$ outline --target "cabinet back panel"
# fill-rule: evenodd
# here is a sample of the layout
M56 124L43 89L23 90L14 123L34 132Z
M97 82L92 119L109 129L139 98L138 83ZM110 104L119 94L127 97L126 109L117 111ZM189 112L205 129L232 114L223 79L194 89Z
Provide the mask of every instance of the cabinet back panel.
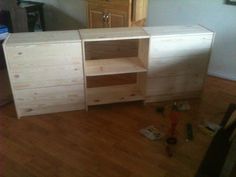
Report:
M138 55L138 40L120 40L116 41L112 41L86 42L85 45L85 53L86 59L108 59L113 58L132 57L137 57Z
M116 75L102 76L91 77L87 77L87 86L88 88L99 87L109 86L116 85L121 85L132 84L137 82L137 74L131 73L133 74L120 74Z

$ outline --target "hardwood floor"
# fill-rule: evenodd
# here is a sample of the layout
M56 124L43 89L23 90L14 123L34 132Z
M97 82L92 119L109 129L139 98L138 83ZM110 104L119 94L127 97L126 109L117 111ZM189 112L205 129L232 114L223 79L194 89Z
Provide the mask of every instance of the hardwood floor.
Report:
M168 118L156 113L155 110L156 106L162 104L170 106L171 102L148 104L145 107L141 102L110 105L95 107L90 108L89 112L79 111L30 117L17 120L16 117L13 104L0 108L0 177L193 177L202 159L211 140L211 138L198 130L198 124L205 119L216 122L220 122L227 108L229 103L236 103L236 82L228 81L212 77L208 77L202 98L189 101L191 102L191 111L181 113L180 123L177 128L178 138L178 143L175 147L175 152L172 158L167 157L165 150L165 141L163 140L152 142L143 137L139 132L140 129L150 125L154 125L160 129L164 133L168 132L169 124ZM194 142L185 142L185 123L192 122L194 129Z

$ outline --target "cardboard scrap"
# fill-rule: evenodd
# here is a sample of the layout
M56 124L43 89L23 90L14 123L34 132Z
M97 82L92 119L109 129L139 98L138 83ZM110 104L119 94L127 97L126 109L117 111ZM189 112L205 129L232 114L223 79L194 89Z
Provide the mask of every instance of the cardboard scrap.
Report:
M229 128L232 124L234 124L235 121L236 123L236 111L234 111L230 117L224 128L225 129Z
M212 122L206 121L205 121L199 125L200 130L201 130L205 133L211 136L214 136L217 132L217 131L221 129L221 128L222 127L217 124Z
M161 134L159 130L152 125L150 126L149 126L145 128L140 130L140 133L150 140L154 141L160 139L161 139Z

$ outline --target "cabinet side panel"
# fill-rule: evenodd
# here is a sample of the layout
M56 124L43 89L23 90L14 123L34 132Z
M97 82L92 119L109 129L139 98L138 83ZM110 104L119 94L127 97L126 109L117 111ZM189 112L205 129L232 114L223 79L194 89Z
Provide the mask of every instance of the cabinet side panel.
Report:
M212 40L212 35L202 35L186 36L182 36L172 37L163 37L159 38L153 37L151 38L150 47L149 61L147 91L147 102L158 101L162 101L175 99L188 98L200 96L203 86L206 75L207 67L208 69L209 58Z
M11 33L4 42L3 44L3 48L6 62L8 73L8 77L9 75L11 89L13 96L15 106L16 110L17 118L19 119L21 116L18 110L17 103L15 101L15 91L12 85L12 79L9 73L11 70L9 63L10 57L9 59L9 55L8 57L9 53L7 51L8 46L7 48L7 42L11 35Z

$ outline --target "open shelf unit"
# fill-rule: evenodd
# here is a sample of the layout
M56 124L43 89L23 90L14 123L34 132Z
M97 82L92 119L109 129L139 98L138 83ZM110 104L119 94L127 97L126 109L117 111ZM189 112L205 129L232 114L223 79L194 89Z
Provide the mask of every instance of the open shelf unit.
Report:
M85 76L86 103L87 107L89 106L113 103L144 100L146 95L146 90L147 68L148 64L149 42L149 37L142 28L116 28L114 29L90 29L80 30L80 34L83 40L84 66ZM135 74L135 82L127 84L125 81L123 84L121 80L117 86L111 83L119 79L118 75L122 75L123 74ZM103 77L105 76L109 79L105 80L106 84L101 86L88 87L87 81L96 82L96 78Z

